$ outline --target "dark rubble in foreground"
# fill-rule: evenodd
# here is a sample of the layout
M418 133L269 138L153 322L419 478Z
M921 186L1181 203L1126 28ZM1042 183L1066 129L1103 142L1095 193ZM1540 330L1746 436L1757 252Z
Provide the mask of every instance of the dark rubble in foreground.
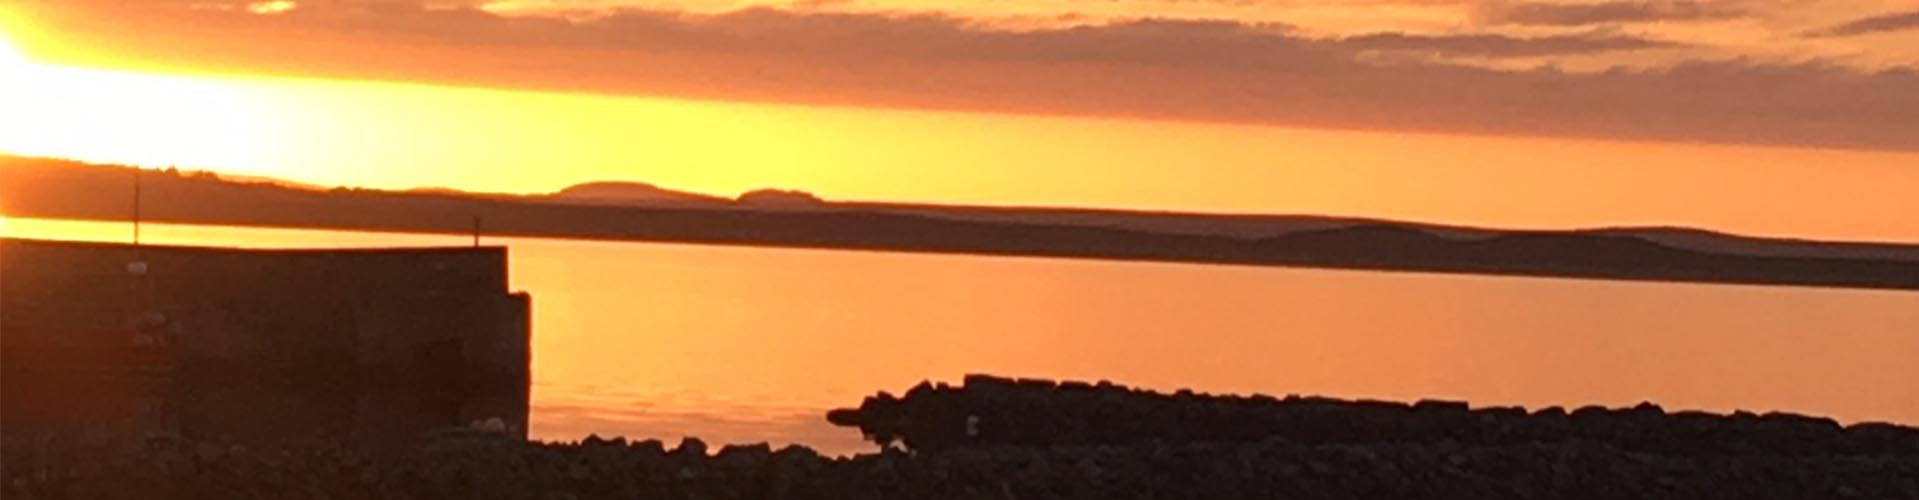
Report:
M1654 406L1572 411L1469 408L1452 402L1415 404L1150 393L1116 386L971 377L964 387L921 386L901 398L875 396L860 409L834 412L835 422L863 426L879 440L896 439L913 447L854 457L823 457L804 447L726 446L715 451L695 439L668 448L662 442L591 439L569 443L527 443L469 431L441 434L395 454L363 455L324 442L267 449L168 439L109 444L7 444L6 499L322 498L351 499L1273 499L1919 499L1919 430L1884 424L1841 426L1829 420L1788 415L1666 413Z

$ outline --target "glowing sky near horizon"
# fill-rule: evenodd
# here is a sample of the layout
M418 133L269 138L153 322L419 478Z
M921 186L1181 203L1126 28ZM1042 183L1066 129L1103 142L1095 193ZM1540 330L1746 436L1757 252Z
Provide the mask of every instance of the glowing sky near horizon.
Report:
M547 192L588 180L637 180L677 189L728 194L764 187L800 188L834 199L1350 215L1508 227L1580 227L1622 225L1683 225L1764 235L1919 241L1919 231L1905 216L1919 210L1919 155L1913 150L1777 145L1712 144L1689 140L1528 137L1520 134L1433 130L1419 132L1154 117L1088 116L1083 113L858 103L615 92L585 93L484 82L407 81L399 75L289 75L273 69L253 72L225 63L123 58L84 51L20 12L0 11L0 40L13 39L39 62L12 57L0 46L0 152L106 162L197 168L320 184L400 189L430 186L496 192ZM1320 7L1327 21L1286 9L1229 15L1258 20L1290 19L1326 33L1364 31L1332 20L1367 18ZM1407 9L1389 25L1416 30L1436 7ZM539 9L547 4L493 2L490 10ZM1906 61L1896 50L1858 64ZM1220 15L1215 6L1186 11L1191 16ZM982 3L981 12L1009 17L994 4ZM729 6L689 4L681 7L724 11ZM291 3L261 9L301 12Z

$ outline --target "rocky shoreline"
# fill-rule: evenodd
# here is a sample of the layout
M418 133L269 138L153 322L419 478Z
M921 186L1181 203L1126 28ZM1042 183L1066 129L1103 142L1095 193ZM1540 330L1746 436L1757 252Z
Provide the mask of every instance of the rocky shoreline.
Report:
M1064 445L1116 445L1149 441L1192 442L1243 442L1278 438L1305 444L1457 443L1470 446L1506 446L1581 441L1602 443L1625 450L1673 455L1710 454L1814 456L1845 455L1919 455L1919 429L1883 423L1861 423L1843 427L1833 419L1784 413L1722 415L1693 411L1669 413L1651 402L1618 409L1591 406L1568 410L1562 408L1472 407L1463 402L1426 400L1413 403L1338 400L1330 398L1210 395L1185 391L1169 394L1133 389L1105 382L1093 383L969 375L962 386L922 383L898 398L883 392L867 398L859 408L832 411L827 418L839 425L860 428L869 439L884 444L896 441L915 451L935 451L987 445L1043 446Z
M696 439L676 444L594 438L568 443L538 443L468 429L424 438L398 454L371 456L325 442L254 448L159 438L111 443L5 443L5 499L630 499L1342 499L1919 499L1919 430L1883 424L1840 426L1827 420L1783 415L1722 416L1654 413L1655 408L1561 412L1471 408L1453 403L1401 404L1152 393L1107 385L970 377L965 387L922 386L903 397L875 396L857 410L835 411L833 421L863 427L877 439L908 444L857 457L825 457L807 448L736 445L712 449Z

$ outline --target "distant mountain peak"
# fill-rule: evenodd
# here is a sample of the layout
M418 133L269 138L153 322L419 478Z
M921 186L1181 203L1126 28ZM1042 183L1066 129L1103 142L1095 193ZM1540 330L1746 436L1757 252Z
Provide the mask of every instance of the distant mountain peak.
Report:
M650 183L626 181L600 181L578 184L565 188L549 196L553 201L594 204L723 203L730 201L726 198L684 191L662 188Z
M768 188L751 191L741 194L736 201L739 205L755 208L819 208L827 204L823 199L806 191L777 189Z

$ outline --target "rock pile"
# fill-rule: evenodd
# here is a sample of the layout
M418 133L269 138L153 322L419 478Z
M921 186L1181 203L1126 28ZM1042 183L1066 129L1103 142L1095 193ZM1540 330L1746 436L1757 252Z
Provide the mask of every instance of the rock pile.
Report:
M1912 430L1888 425L1840 427L1830 421L1781 415L1699 416L1662 413L1653 408L1564 412L1473 409L1454 403L1399 404L1155 394L1112 386L971 377L964 388L922 386L903 398L874 397L857 410L835 411L833 421L860 426L884 442L902 438L910 446L857 457L824 457L805 447L727 446L715 450L692 438L670 448L661 442L594 438L568 443L525 442L496 433L462 432L427 437L397 453L369 456L326 441L257 449L165 438L125 442L0 442L0 496L9 500L228 499L703 499L878 500L1233 499L1919 499L1919 453Z
M1699 412L1669 412L1649 403L1622 409L1586 407L1568 411L1557 407L1530 411L1511 407L1473 408L1460 402L1422 401L1413 404L1292 397L1203 395L1187 391L1165 394L1132 389L1103 382L1094 384L972 375L959 387L921 383L899 399L886 393L867 398L858 409L836 410L828 415L835 424L860 428L870 439L883 444L899 441L916 452L983 446L1121 445L1149 441L1186 442L1249 442L1277 438L1308 445L1357 445L1452 442L1464 446L1516 446L1586 441L1628 451L1672 455L1707 454L1805 456L1866 455L1919 456L1919 429L1872 422L1843 427L1831 419L1780 413L1719 415Z
M700 499L876 500L881 499L1622 499L1919 499L1919 463L1910 456L1763 456L1707 455L1683 457L1635 452L1587 441L1477 447L1453 442L1309 445L1277 438L1241 443L1177 443L1155 441L1116 446L980 447L933 453L887 452L850 458L828 458L801 447L727 446L710 456L705 445L691 440L671 449L656 441L588 440L576 443L533 443L496 439L440 438L402 456L370 458L322 445L276 449L240 449L169 441L128 448L77 450L63 467L9 462L5 499L471 499L475 500Z

